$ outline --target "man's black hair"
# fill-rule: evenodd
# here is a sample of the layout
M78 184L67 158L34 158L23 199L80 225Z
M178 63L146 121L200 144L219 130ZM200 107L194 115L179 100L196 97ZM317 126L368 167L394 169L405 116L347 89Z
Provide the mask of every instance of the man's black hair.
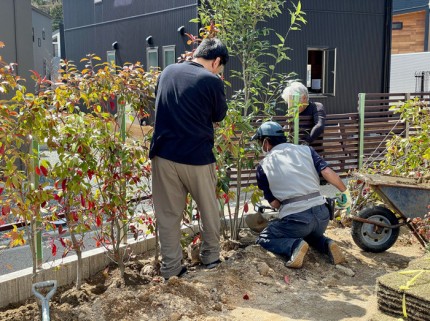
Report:
M286 143L287 141L286 136L264 136L258 140L262 143L263 142L265 138L267 138L270 144L270 145L275 146L279 144Z
M201 43L194 52L193 57L196 58L203 58L209 60L213 60L220 57L220 62L222 65L226 65L229 59L228 48L217 38L205 38Z

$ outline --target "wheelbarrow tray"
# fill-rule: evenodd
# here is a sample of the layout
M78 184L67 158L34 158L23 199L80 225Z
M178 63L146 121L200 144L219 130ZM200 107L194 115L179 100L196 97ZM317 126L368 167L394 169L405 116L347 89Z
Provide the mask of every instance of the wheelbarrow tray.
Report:
M414 218L419 217L423 218L429 212L430 198L430 183L420 183L418 178L399 177L377 174L357 174L354 175L360 179L365 181L383 200L388 206L398 214L406 218Z

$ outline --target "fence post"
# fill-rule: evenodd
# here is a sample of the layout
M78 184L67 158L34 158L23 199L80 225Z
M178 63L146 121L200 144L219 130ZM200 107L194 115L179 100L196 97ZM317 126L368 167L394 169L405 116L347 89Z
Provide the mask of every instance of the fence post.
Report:
M358 106L359 110L359 120L360 124L359 139L359 151L358 168L361 169L363 165L364 153L364 129L365 109L365 102L366 94L364 93L360 93L359 96L359 102Z
M300 95L296 94L293 95L294 114L294 135L293 140L294 138L294 144L298 144L299 142L299 107Z
M118 110L120 114L120 135L122 143L125 143L126 139L126 111L125 104L118 103ZM120 240L121 238L123 244L127 244L127 236L126 238L127 228L128 228L126 224L122 222ZM124 195L121 195L126 202L126 188L125 183L122 187L121 185L122 193ZM122 159L121 164L128 160Z
M36 267L41 268L43 261L42 235L41 226L41 222L36 220L32 219L33 223L30 227L34 237L34 241L36 256ZM39 145L36 139L32 139L31 146L31 152L33 155L32 161L32 165L30 171L32 187L35 191L39 186L39 177L36 173L36 169L39 165ZM39 211L38 207L35 211ZM35 217L37 217L37 213L35 213Z

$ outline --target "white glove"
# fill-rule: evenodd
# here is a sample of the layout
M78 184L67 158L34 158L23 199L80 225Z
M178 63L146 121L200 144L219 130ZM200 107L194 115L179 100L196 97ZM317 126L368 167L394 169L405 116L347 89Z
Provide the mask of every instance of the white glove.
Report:
M352 202L351 203L351 198L350 193L348 189L347 188L344 192L343 191L337 201L337 205L342 208L348 208L350 207Z

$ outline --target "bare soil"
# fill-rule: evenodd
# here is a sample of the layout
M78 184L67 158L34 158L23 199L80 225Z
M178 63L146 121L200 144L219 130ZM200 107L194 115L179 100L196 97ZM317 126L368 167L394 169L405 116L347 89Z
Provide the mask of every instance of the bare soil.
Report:
M410 260L423 256L425 252L407 231L403 231L395 245L387 251L379 254L363 252L352 241L349 228L329 227L326 234L337 241L345 253L348 262L340 266L334 266L329 263L327 258L311 249L307 254L303 268L299 270L290 269L285 267L282 259L253 244L255 238L252 234L244 232L239 243L223 242L222 263L214 270L205 270L199 265L193 266L189 260L189 272L181 278L174 277L167 281L156 275L152 263L152 258L137 258L130 262L127 267L125 283L121 281L115 268L108 268L88 280L79 292L71 286L58 289L50 304L50 320L92 320L96 321L113 320L202 320L206 321L227 320L313 320L317 321L334 320L396 320L378 312L375 285L379 276L406 268ZM0 320L41 320L39 304L33 299L19 306L0 311Z

